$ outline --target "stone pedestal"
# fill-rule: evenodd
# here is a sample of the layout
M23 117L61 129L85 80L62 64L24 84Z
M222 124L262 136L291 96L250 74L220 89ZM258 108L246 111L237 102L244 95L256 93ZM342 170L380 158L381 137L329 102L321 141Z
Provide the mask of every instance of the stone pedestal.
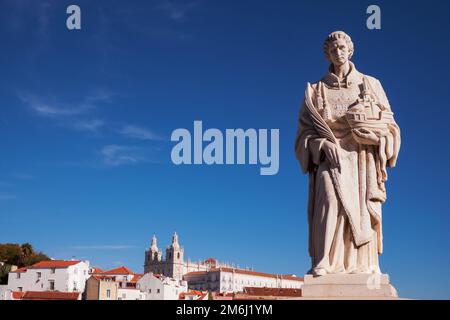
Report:
M304 284L302 288L302 297L316 299L393 299L398 298L396 290L389 282L389 276L386 274L330 274L317 277L310 275L305 275L304 280Z

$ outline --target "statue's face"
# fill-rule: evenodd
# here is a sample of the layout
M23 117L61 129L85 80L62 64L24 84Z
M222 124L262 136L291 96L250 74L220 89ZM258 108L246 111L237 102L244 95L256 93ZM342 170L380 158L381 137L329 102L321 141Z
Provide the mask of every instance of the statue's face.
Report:
M350 52L346 41L342 39L339 39L334 41L330 44L328 48L329 52L328 53L332 63L339 66L344 64L349 60Z

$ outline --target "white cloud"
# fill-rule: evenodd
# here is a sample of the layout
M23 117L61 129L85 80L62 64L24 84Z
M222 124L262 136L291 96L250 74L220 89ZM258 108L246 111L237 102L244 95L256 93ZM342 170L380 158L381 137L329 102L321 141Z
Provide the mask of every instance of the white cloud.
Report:
M38 113L42 115L53 116L62 116L78 114L82 112L82 110L81 109L69 108L62 108L48 105L40 104L33 104L31 107Z
M68 118L85 114L96 108L99 103L109 102L114 93L99 89L98 89L92 94L86 96L79 101L74 103L70 103L53 97L40 97L36 95L28 93L19 93L18 96L22 101L25 104L34 112L40 116L58 119L63 118Z
M109 145L102 147L100 152L103 157L103 162L107 165L111 166L115 166L135 164L142 162L146 160L142 153L141 148L133 146Z
M177 21L183 19L186 15L189 10L194 7L199 3L195 2L182 3L170 0L164 0L159 7L161 9L167 13L170 19Z
M85 112L93 106L84 102L78 105L70 105L66 103L62 102L54 101L48 101L52 99L43 99L31 94L21 94L19 97L30 109L40 116L56 118L60 117L64 117L73 116L81 114Z
M144 128L131 125L126 125L118 132L121 134L125 136L125 137L138 139L143 140L162 140L162 138L156 134L147 129Z
M105 125L104 121L95 119L93 120L81 121L77 122L74 124L74 128L77 130L84 131L92 131L92 132L96 131Z

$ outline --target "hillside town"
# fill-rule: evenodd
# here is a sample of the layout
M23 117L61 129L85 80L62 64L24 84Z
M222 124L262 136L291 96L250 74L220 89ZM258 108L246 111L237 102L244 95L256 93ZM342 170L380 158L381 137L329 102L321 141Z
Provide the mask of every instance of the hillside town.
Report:
M184 249L179 242L178 235L174 233L171 243L167 248L164 257L162 250L158 248L156 235L152 237L150 247L145 251L144 268L144 273L136 273L126 266L122 266L108 270L104 270L91 265L89 261L75 260L57 260L53 259L41 261L26 267L11 266L8 276L7 284L0 286L0 300L242 300L265 299L293 299L301 297L301 290L303 283L303 279L294 275L282 275L259 272L246 268L240 268L222 263L213 258L208 258L202 261L194 262L184 260ZM0 261L0 267L5 263Z

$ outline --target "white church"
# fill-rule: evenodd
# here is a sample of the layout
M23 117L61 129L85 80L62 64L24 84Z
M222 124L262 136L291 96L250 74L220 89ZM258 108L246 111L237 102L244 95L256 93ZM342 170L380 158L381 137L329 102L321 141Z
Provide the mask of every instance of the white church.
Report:
M150 248L145 253L144 273L161 274L168 277L187 281L189 289L214 291L221 292L243 292L245 288L259 287L274 288L287 288L300 289L303 284L303 279L294 275L279 275L254 271L248 269L236 268L232 266L220 263L215 259L211 258L198 262L184 261L184 250L179 243L178 236L175 232L172 238L172 243L166 249L166 254L163 258L162 250L157 248L157 240L155 235L153 235Z
M151 272L155 274L161 274L165 276L177 279L182 279L185 274L196 271L207 271L212 268L221 267L231 267L224 264L219 264L216 259L210 258L204 261L194 262L188 261L184 261L184 248L180 246L176 231L172 237L172 243L166 249L166 254L163 258L162 250L158 249L156 236L153 235L150 248L145 253L144 273Z

